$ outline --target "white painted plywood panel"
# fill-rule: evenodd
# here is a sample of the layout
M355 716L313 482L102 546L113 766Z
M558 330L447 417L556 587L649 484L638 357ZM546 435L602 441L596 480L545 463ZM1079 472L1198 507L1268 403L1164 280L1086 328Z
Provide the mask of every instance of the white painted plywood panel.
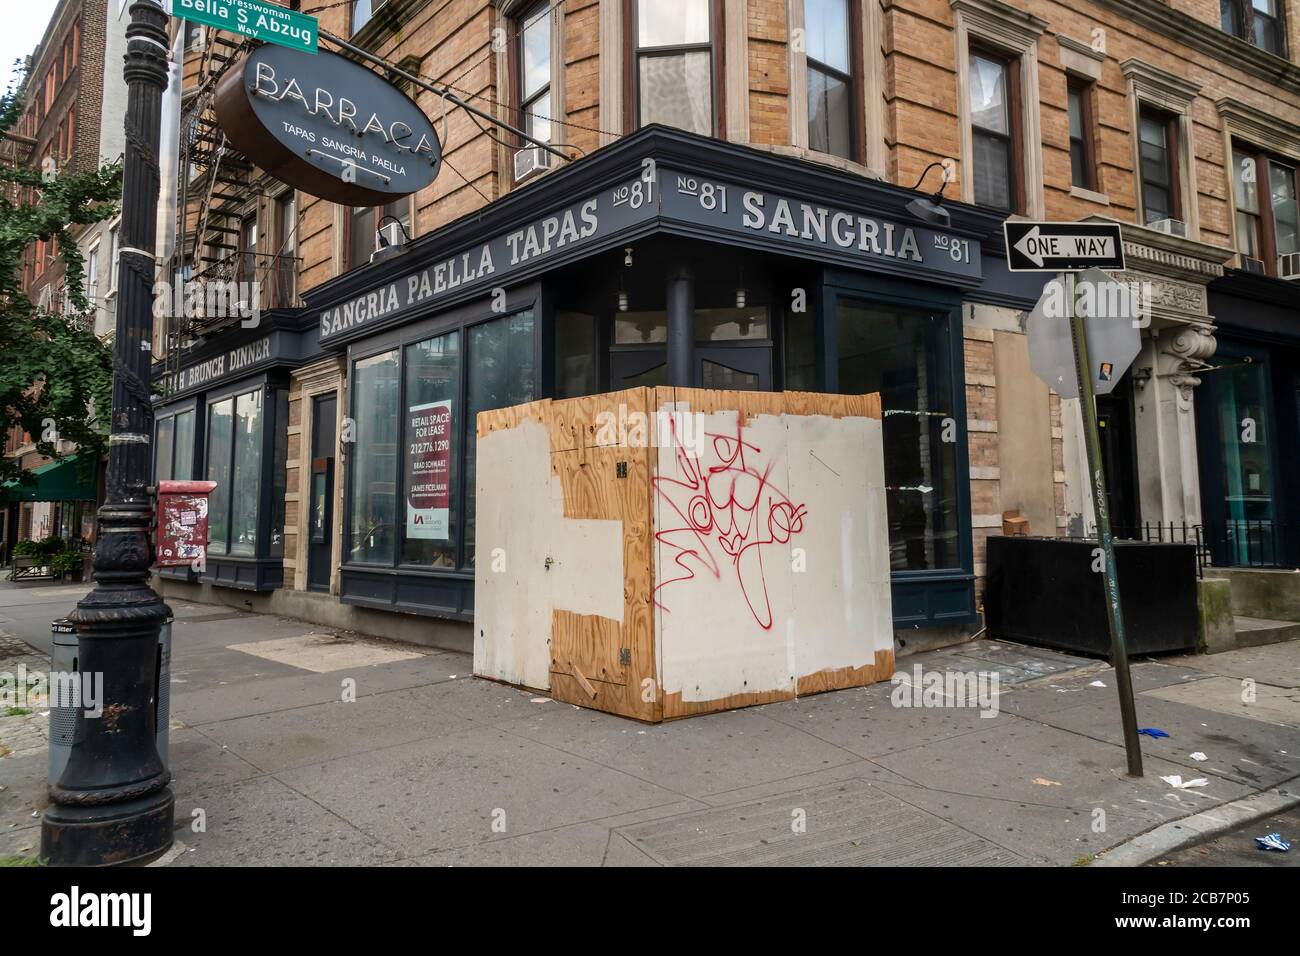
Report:
M552 476L549 431L543 423L527 418L513 428L493 432L478 439L477 496L480 503L476 521L475 674L540 689L550 689L550 637L554 609L624 621L624 574L622 522L615 520L565 519L562 485L558 476Z
M655 529L658 549L656 601L659 611L664 693L681 695L684 702L717 700L734 695L794 689L793 652L789 627L793 607L789 543L784 527L792 521L801 521L801 503L789 500L785 425L781 416L759 416L744 424L736 411L703 415L703 427L708 437L700 459L690 449L658 448L659 467L654 490Z
M550 689L550 655L547 643L552 619L551 579L543 564L550 535L551 487L549 433L543 424L527 419L515 427L481 436L477 442L475 610L474 629L474 674L481 676L540 689ZM500 559L504 559L504 572L496 570Z

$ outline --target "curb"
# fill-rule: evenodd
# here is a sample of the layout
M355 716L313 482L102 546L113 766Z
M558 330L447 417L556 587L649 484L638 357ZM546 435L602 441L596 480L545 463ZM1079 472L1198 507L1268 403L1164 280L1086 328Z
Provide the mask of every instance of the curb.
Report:
M1102 853L1089 865L1099 867L1132 867L1141 866L1169 853L1210 840L1220 834L1300 805L1300 793L1287 792L1280 786L1158 827Z

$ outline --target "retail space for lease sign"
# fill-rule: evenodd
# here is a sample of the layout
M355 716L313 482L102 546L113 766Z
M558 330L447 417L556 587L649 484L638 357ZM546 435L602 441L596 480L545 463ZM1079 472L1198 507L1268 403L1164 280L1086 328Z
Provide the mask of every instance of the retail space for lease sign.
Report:
M411 406L408 410L407 434L409 438L407 476L406 537L442 541L450 540L450 514L453 402L449 399Z

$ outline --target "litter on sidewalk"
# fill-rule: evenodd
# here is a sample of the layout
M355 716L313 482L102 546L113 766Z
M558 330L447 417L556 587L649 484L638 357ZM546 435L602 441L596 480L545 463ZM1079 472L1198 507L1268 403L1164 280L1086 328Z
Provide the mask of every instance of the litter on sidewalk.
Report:
M1209 781L1205 778L1196 778L1184 781L1181 775L1174 775L1162 776L1161 779L1168 783L1172 787L1179 789L1199 788L1208 786Z
M1256 838L1257 847L1262 850L1273 850L1283 852L1288 852L1291 847L1291 843L1281 839L1280 833L1276 832L1260 837Z

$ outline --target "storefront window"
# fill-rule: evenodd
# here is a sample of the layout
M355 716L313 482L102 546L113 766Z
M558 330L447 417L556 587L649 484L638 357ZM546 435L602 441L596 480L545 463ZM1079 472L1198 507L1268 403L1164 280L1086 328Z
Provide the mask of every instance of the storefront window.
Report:
M619 345L663 344L667 342L667 321L666 312L656 311L654 312L627 312L616 315L614 322L614 344Z
M193 468L195 413L192 409L157 418L155 434L155 464L154 475L155 481L170 480L190 480L194 477Z
M593 394L599 391L599 369L597 359L599 351L599 337L595 316L573 312L558 312L555 318L555 345L556 393L558 398L572 398Z
M531 310L459 330L453 330L357 361L352 373L354 436L349 492L350 536L348 563L407 567L452 571L473 566L474 462L477 412L535 400L534 322ZM462 378L466 379L468 399L461 407ZM464 552L457 552L463 531ZM405 384L405 408L399 384ZM398 494L404 498L399 513Z
M209 498L209 553L214 555L257 556L259 505L261 494L264 425L263 392L260 388L213 402L208 407L207 479L217 483Z
M231 456L233 433L234 398L230 398L211 404L208 411L208 453L207 480L215 482L216 486L209 496L209 554L227 555L230 525L229 516L231 493Z
M890 540L891 569L898 571L934 569L959 566L959 513L957 471L957 442L962 439L955 414L947 316L841 299L838 306L839 390L843 394L881 393L886 494Z
M695 342L750 341L766 340L770 338L767 308L762 306L743 309L729 308L695 309L693 317Z
M355 443L352 459L351 514L349 560L357 563L392 564L395 553L395 508L398 426L398 353L396 349L356 362L353 379Z
M156 428L155 441L155 480L171 480L173 472L173 464L175 421L173 417L158 419Z
M230 555L255 556L257 541L258 495L261 474L262 410L262 393L258 391L238 396L236 400L234 431L234 461Z
M815 336L812 309L807 309L798 312L787 308L785 326L785 389L799 391L813 391L816 387Z
M268 555L273 558L284 557L284 529L287 504L286 499L287 476L286 465L288 437L288 391L279 388L275 393L275 420L277 424L274 431L273 458L271 473L271 497L270 501L271 515Z
M402 563L449 569L456 568L456 516L451 492L458 487L455 464L459 448L457 438L459 422L458 400L460 372L459 333L455 331L405 347L406 405L405 532L402 555Z
M192 480L194 475L195 427L196 413L191 409L174 415L174 448L172 461L171 478L178 480Z
M1227 357L1214 363L1226 366L1216 374L1217 411L1219 420L1220 454L1226 523L1225 536L1230 551L1229 559L1232 564L1243 565L1269 564L1275 560L1274 526L1275 512L1268 437L1270 428L1267 390L1268 376L1267 366L1258 363L1246 364Z
M533 314L531 310L469 328L469 373L466 429L475 427L478 412L529 402L534 398L535 388ZM466 498L465 565L472 568L475 558L475 444L471 442L466 445Z

